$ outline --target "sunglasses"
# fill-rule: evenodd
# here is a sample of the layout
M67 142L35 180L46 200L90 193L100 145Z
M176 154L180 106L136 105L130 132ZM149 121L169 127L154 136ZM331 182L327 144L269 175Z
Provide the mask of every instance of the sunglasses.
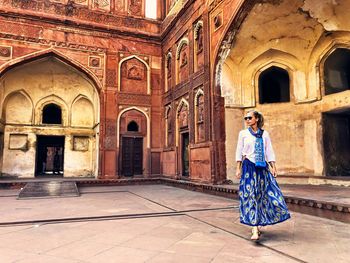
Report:
M252 120L253 117L252 116L251 116L244 117L244 120L247 121L248 120Z

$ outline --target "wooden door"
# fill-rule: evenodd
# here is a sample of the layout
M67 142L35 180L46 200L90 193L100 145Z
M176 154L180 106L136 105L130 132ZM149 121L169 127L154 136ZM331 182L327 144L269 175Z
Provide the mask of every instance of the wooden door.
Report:
M123 137L122 142L122 174L125 176L142 175L143 165L143 138Z
M189 176L189 133L186 132L181 134L181 142L182 140L181 147L181 151L182 169L182 176Z

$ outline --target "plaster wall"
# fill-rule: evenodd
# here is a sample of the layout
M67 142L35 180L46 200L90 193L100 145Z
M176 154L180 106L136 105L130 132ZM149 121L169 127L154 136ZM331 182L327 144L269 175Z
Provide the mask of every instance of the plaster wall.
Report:
M98 95L93 84L80 72L54 57L49 57L44 59L19 66L6 73L1 79L2 88L1 99L2 121L5 125L2 170L3 175L23 177L34 177L35 173L37 135L65 136L64 155L64 176L97 176L97 168L95 127L98 123L99 116L98 112L99 106ZM43 106L53 102L62 108L62 124L42 124L42 112Z
M234 154L237 137L231 135L234 126L244 128L242 123L243 111L240 116L232 117L231 107L239 109L256 109L262 112L266 118L265 129L270 132L277 157L277 165L281 174L297 174L324 175L322 132L322 124L321 117L323 112L346 108L350 108L349 97L349 91L328 95L324 95L323 64L329 54L338 47L349 48L350 34L350 25L347 19L348 15L345 10L350 10L350 1L335 1L289 0L258 2L247 15L235 37L235 41L222 68L221 89L221 94L225 99L226 111L226 150L228 179L235 169L231 161ZM276 66L287 70L290 78L290 93L291 101L286 103L259 104L258 81L260 73L272 66Z

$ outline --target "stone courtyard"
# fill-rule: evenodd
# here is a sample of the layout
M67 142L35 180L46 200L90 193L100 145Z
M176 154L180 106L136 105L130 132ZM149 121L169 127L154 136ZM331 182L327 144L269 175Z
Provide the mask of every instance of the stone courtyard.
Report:
M0 211L1 216L0 229L0 263L18 263L85 262L221 262L349 262L350 232L349 224L299 213L292 211L292 219L280 224L263 228L262 238L257 242L250 241L250 228L239 223L238 202L237 200L190 191L163 185L138 185L134 186L104 186L80 187L80 197L58 198L26 200L16 200L19 190L0 190Z

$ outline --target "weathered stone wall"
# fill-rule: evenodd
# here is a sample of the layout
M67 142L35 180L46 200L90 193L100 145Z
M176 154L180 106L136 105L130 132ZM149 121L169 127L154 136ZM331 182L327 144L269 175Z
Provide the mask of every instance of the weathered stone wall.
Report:
M214 81L220 81L220 93L225 98L226 132L226 143L227 173L229 178L233 178L235 170L235 163L231 161L234 154L237 137L236 131L231 132L232 136L227 132L232 130L233 126L244 128L242 120L243 112L233 116L233 108L240 109L256 109L262 112L266 118L265 128L270 132L277 157L277 162L280 173L285 174L296 174L325 175L324 166L324 156L322 122L322 113L335 110L349 108L349 90L325 96L324 89L324 60L337 48L349 48L350 29L346 11L350 6L350 1L304 1L300 0L282 1L245 1L235 21L237 27L233 26L234 16L229 18L225 8L230 1L224 1L213 10L212 17L223 12L223 21L222 32L215 32L212 37L212 42L214 52L213 56L217 55L215 63L222 63L221 71L217 71L217 66L213 67ZM265 104L259 104L259 77L262 72L272 66L280 67L288 72L290 80L290 102ZM225 39L224 43L217 44L216 39ZM234 10L240 10L237 5Z

